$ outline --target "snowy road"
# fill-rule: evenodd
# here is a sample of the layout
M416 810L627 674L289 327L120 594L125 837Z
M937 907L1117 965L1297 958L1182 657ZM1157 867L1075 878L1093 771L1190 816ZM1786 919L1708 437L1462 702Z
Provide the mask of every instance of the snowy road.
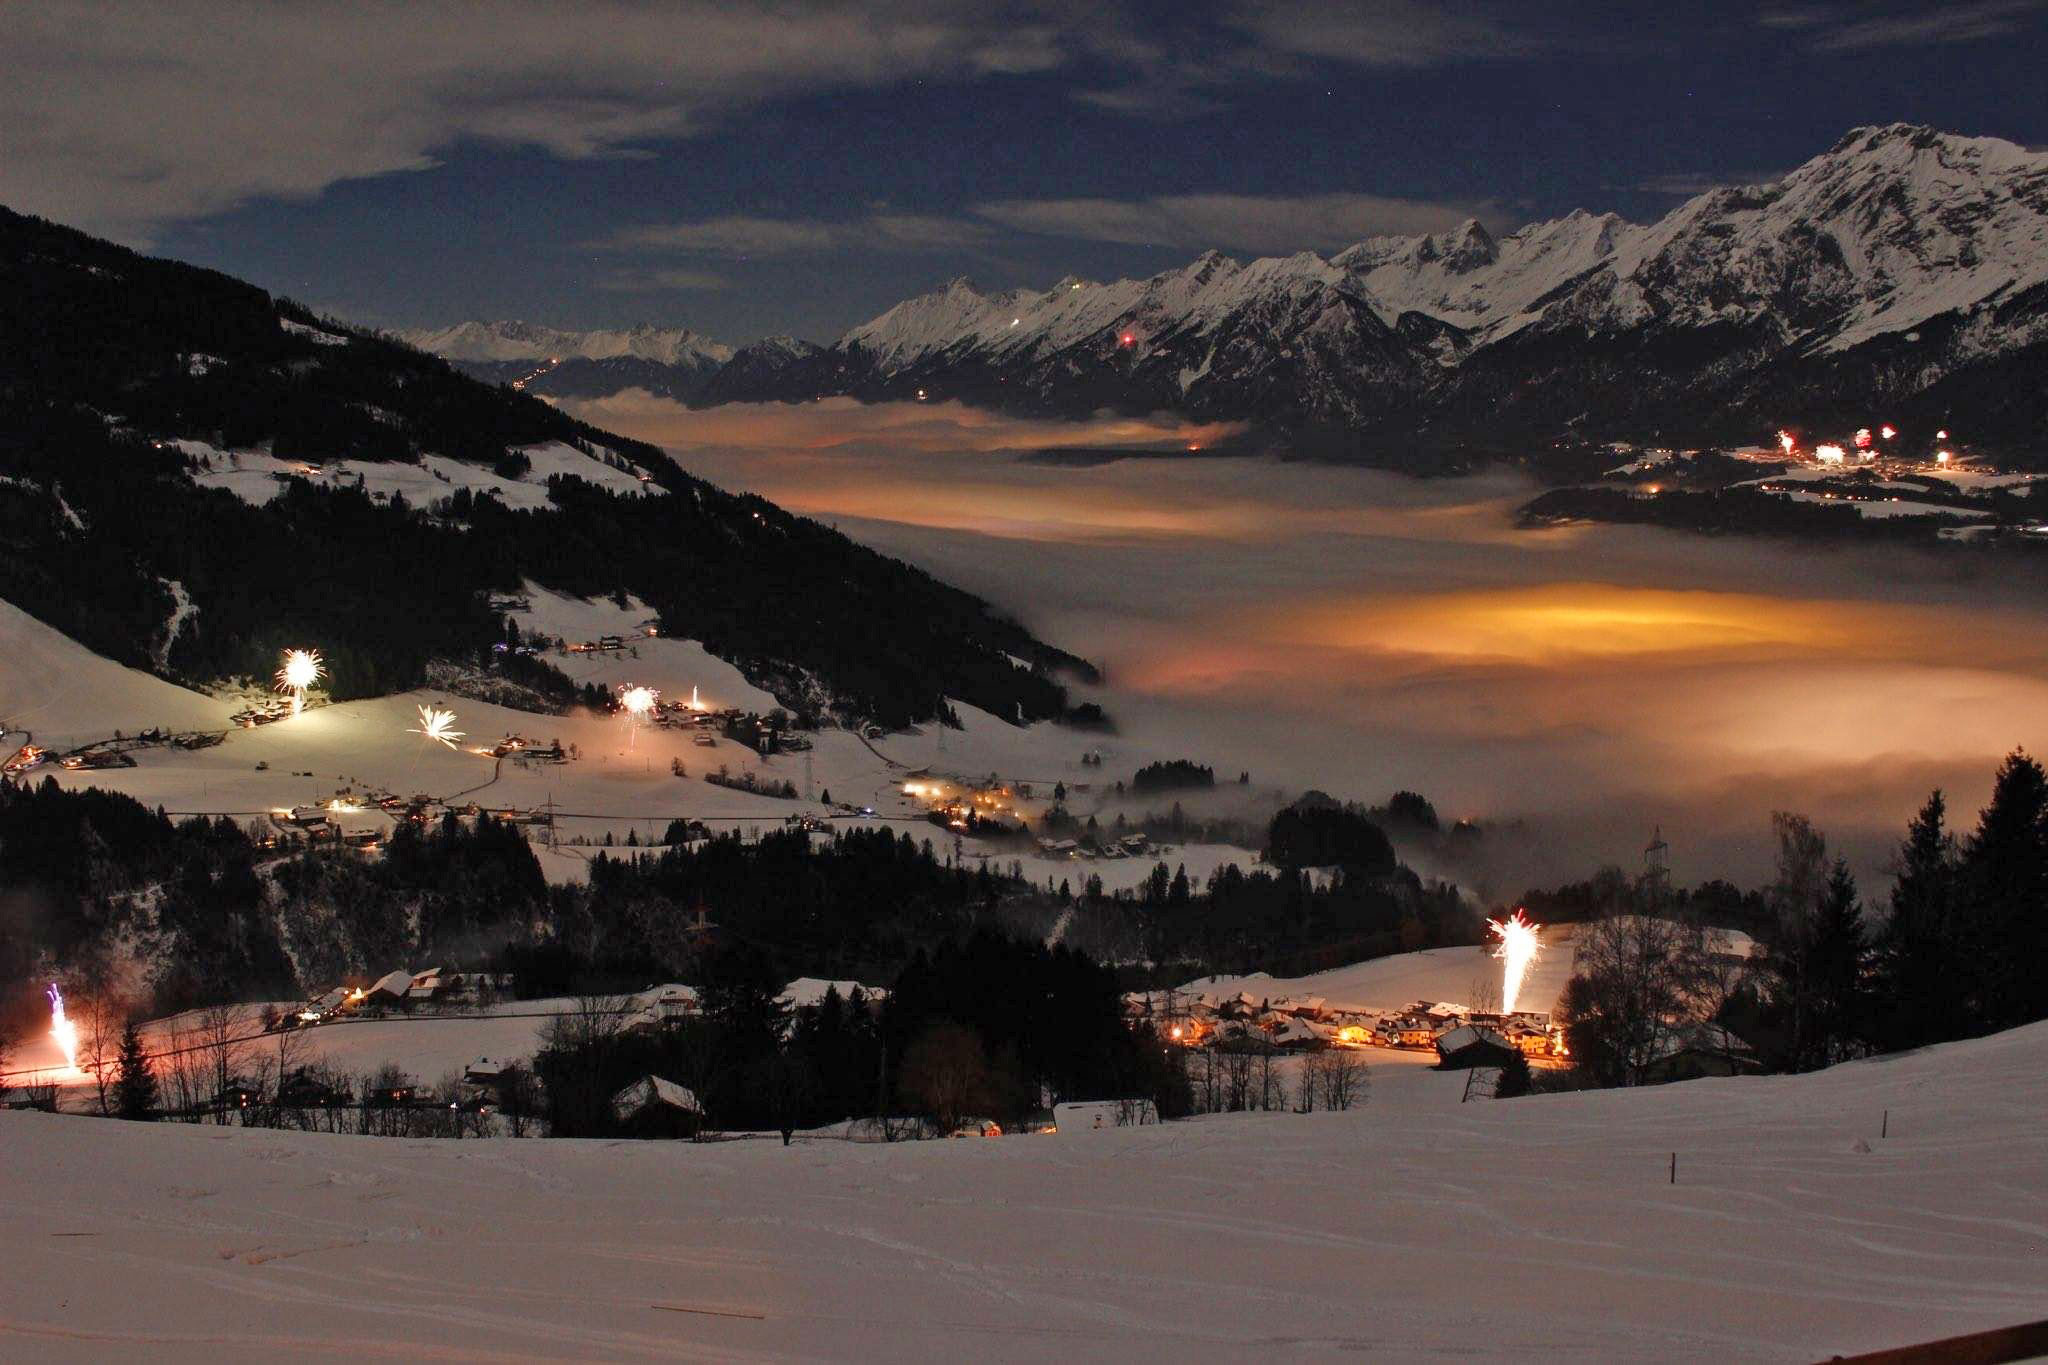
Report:
M1400 1358L1810 1359L2048 1316L2048 1149L2037 1107L2048 1027L1803 1078L1700 1082L1654 1090L1458 1105L1456 1077L1379 1064L1370 1106L1347 1114L1221 1118L1149 1129L916 1145L403 1142L2 1114L0 1354L8 1358L217 1358L226 1350L387 1357L1026 1359L1322 1357L1341 1352Z

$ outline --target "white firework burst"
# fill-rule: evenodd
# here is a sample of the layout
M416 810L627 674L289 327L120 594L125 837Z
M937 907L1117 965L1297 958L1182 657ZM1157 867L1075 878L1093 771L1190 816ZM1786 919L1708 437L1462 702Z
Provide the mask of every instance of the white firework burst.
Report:
M419 726L411 728L406 732L420 734L425 739L440 743L453 751L465 733L454 728L456 716L451 710L423 705L416 707L419 717Z

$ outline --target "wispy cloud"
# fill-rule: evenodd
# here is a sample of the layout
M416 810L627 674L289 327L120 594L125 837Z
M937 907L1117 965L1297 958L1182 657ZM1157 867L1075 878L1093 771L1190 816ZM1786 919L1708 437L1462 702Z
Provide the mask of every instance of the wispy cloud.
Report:
M1807 5L1764 11L1756 21L1764 27L1809 33L1807 48L1819 52L1850 52L1907 45L1952 44L1980 41L2016 33L2048 9L2048 0L1964 0L1960 3L1928 5L1872 4Z
M796 6L771 0L590 0L569 7L544 0L478 0L459 6L175 0L115 9L87 0L48 0L8 8L0 34L1 202L145 243L164 223L213 215L255 198L308 198L341 181L432 168L445 149L466 140L536 147L565 159L633 155L643 144L697 135L745 107L786 96L884 87L915 78L966 80L1049 70L1066 60L1059 30L958 0L845 0Z
M1534 56L1546 50L1546 42L1502 22L1493 10L1456 0L1420 4L1419 0L1253 0L1238 11L1235 22L1266 50L1371 67L1416 68L1474 59L1516 59Z
M1810 5L1802 7L1791 7L1761 11L1757 17L1757 23L1764 28L1795 30L1811 28L1834 21L1838 16L1835 6Z
M1264 81L1323 75L1332 67L1370 70L1419 69L1472 61L1519 61L1558 50L1613 46L1614 39L1580 33L1568 39L1535 32L1527 22L1535 7L1487 4L1484 0L1238 0L1225 6L1215 24L1192 35L1186 26L1138 37L1127 24L1111 26L1110 35L1090 34L1076 49L1096 55L1111 54L1125 78L1116 83L1077 90L1075 100L1114 112L1161 119L1196 117L1227 107L1231 96Z
M1757 172L1685 172L1660 175L1637 182L1629 187L1641 192L1679 196L1692 196L1723 187L1771 184L1784 178L1785 171L1761 171Z
M640 269L625 269L606 272L597 278L596 287L607 292L634 293L696 292L720 290L730 287L730 280L714 272L683 268L656 267Z
M1019 231L1094 241L1187 248L1232 247L1267 253L1335 249L1371 235L1435 232L1454 227L1469 218L1499 219L1499 206L1489 201L1433 201L1348 193L1295 196L1200 194L1125 200L1097 198L998 201L975 206L975 214Z
M1270 197L1216 193L1131 199L1088 198L999 200L975 204L956 214L926 215L879 211L848 220L733 215L625 229L595 245L623 253L733 259L819 254L845 250L899 253L993 251L1023 235L1182 249L1229 248L1272 254L1335 249L1378 234L1406 235L1447 230L1475 217L1500 227L1506 220L1499 203L1483 200L1438 201L1349 193Z
M735 215L630 228L598 244L613 249L741 258L825 252L853 247L871 250L916 252L926 250L971 248L986 242L992 235L988 226L956 217L884 212L843 220Z
M1542 41L1503 24L1491 9L1456 0L1421 5L1420 0L1256 0L1240 9L1236 23L1269 50L1386 68L1417 68L1454 61L1532 56L1545 50Z

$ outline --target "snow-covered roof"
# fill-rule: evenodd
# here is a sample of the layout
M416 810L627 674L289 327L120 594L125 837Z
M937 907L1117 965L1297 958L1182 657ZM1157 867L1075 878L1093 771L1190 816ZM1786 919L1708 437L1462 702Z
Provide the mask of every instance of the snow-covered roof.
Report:
M1747 1058L1754 1056L1753 1048L1720 1024L1705 1023L1675 1032L1659 1040L1653 1050L1654 1057L1660 1059L1693 1050L1714 1055Z
M829 980L805 977L792 981L785 986L779 998L785 1004L795 1008L810 1008L820 1004L828 990L836 990L843 1001L858 989L869 1000L887 996L886 989L865 985L855 980Z
M654 1105L661 1105L684 1112L701 1114L703 1110L700 1102L691 1090L668 1080L649 1074L623 1088L613 1097L612 1106L617 1119L624 1121Z
M372 984L368 989L367 994L385 993L395 996L404 996L409 990L413 981L413 974L409 971L401 969L392 971Z
M1470 1046L1481 1044L1488 1044L1509 1051L1515 1050L1504 1036L1492 1029L1467 1024L1447 1030L1436 1038L1435 1045L1441 1054L1449 1055Z

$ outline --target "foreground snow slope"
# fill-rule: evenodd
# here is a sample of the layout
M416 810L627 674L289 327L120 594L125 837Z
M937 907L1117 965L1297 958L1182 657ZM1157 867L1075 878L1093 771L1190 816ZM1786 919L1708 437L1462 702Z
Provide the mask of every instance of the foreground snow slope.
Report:
M2048 1315L2048 1145L2036 1113L2048 1025L1978 1041L1819 1074L1458 1105L1454 1077L1385 1068L1371 1105L1343 1115L1235 1117L1141 1129L889 1147L817 1143L400 1142L0 1113L7 1162L0 1208L0 1351L10 1358L217 1357L226 1350L420 1357L1208 1358L1361 1352L1396 1358L1811 1359Z

